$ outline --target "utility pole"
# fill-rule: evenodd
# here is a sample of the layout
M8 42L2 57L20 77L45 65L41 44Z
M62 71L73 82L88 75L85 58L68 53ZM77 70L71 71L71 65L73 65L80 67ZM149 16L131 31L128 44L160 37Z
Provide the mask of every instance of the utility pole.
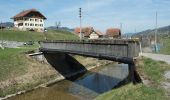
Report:
M82 10L83 9L79 8L79 12L80 24L80 40L84 39L83 38L82 31Z
M0 23L0 28L2 31L2 20Z
M155 25L155 44L157 44L157 11L156 13L156 18L155 22L156 20Z
M155 37L154 35L155 41L155 52L157 52L157 11L156 13L155 26L155 35L154 33Z
M122 23L120 23L120 27L121 35L123 33L122 30Z
M4 50L3 41L3 32L1 32L1 39L0 42L1 40L0 47L1 48ZM1 31L3 30L2 21L0 21L0 27Z

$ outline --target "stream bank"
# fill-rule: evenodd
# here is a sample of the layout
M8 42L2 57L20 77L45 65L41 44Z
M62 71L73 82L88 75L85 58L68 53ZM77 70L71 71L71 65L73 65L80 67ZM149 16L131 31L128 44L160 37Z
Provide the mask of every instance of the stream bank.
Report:
M10 79L6 79L6 80L0 82L1 85L0 90L1 90L3 94L1 96L3 97L0 99L5 99L15 95L24 93L28 91L31 91L37 88L42 87L46 87L46 85L54 83L58 81L63 80L66 78L64 77L52 67L48 64L43 62L39 62L35 59L30 58L28 55L22 54L21 54L24 58L22 59L26 59L30 62L25 62L29 65L26 69L26 71L23 75L15 77L11 77ZM74 56L74 58L84 66L85 66L87 70L90 70L97 67L111 63L113 63L112 61L100 60L92 58L83 57L79 56ZM81 72L83 72L83 70L79 71L75 72L77 73L72 73L69 75L67 76L71 76L77 74ZM11 94L13 95L8 95Z

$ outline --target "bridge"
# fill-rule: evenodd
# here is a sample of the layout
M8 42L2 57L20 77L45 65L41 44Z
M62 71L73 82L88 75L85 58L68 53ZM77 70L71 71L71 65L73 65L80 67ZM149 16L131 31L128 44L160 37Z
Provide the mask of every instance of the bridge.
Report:
M137 73L135 69L135 58L139 56L139 42L138 40L128 39L117 39L113 40L93 40L73 41L66 41L62 40L54 41L41 41L40 44L41 46L40 51L44 53L44 54L49 53L54 53L58 52L59 53L72 54L84 56L97 58L101 59L110 60L122 63L129 64L129 73L132 81L135 83L139 80L136 76L137 76Z

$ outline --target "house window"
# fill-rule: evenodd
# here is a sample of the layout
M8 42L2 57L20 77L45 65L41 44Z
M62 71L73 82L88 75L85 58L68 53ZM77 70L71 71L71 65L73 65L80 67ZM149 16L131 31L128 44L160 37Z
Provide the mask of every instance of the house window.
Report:
M34 19L30 19L30 21L34 21Z
M28 21L28 18L23 19L26 21Z
M40 19L40 23L41 22L44 20Z
M35 26L38 26L38 24L35 24Z
M35 19L36 22L38 22L38 19Z
M31 23L30 26L34 26L35 25Z
M23 23L19 23L18 26L23 26Z

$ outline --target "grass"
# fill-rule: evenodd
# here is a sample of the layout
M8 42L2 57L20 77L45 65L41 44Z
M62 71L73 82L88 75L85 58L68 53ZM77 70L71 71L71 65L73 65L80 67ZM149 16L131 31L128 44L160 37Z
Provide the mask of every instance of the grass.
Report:
M0 40L4 40L17 41L40 41L45 39L45 37L44 33L36 32L23 31L7 30L0 30ZM78 39L78 37L72 33L65 31L58 30L54 31L55 30L50 30L46 33L45 33L48 40L73 40Z
M163 43L163 46L160 51L161 54L165 54L170 55L170 38L162 38L161 42Z
M7 48L4 50L0 49L0 81L2 81L11 77L15 77L12 75L16 75L18 76L25 73L25 69L27 65L27 61L28 62L25 57L23 52L27 52L28 51L33 50L38 47L36 46L38 45L35 45L31 46L26 46L19 48Z
M163 76L163 75L166 70L170 70L170 66L163 62L157 62L150 59L145 58L141 61L140 62L140 66L138 68L141 74L142 73L146 78L151 81L151 85L150 83L149 86L147 86L141 83L141 84L134 85L132 84L131 83L116 89L114 89L97 97L96 99L99 100L168 100L168 97L166 95L166 91L160 86L161 82L165 80Z
M30 46L23 46L19 48L5 48L4 50L0 49L0 84L2 85L1 82L5 82L8 80L9 82L13 82L13 81L17 83L11 86L8 86L2 89L0 85L0 97L8 94L15 93L20 90L26 89L27 90L32 88L49 80L54 77L51 76L51 74L47 74L39 75L37 72L35 75L34 71L39 72L46 73L44 72L50 71L49 67L35 61L26 57L24 53L29 51L38 49L39 46L37 42L36 41L39 41L44 40L44 33L20 31L8 30L0 30L0 40L20 41L35 41L35 43L34 45ZM59 31L49 30L46 34L47 39L50 40L74 40L79 38L75 35L69 32L63 31ZM33 78L31 82L24 84L26 83L23 83L19 84L15 78L25 76L23 75L28 75L27 77L33 77L31 78ZM28 74L29 72L30 74L30 76ZM6 84L11 84L9 83L8 83Z
M53 75L52 73L51 75L47 74L47 73L42 76L38 74L38 75L34 73L38 71L43 73L49 70L48 66L42 64L32 59L27 58L24 53L25 52L26 52L37 49L38 48L38 44L36 44L32 46L24 46L20 48L5 48L4 50L0 49L0 83L3 82L9 81L11 83L6 83L7 85L14 82L14 84L12 85L10 85L2 89L0 85L0 97L6 96L8 94L16 93L17 91L26 90L32 89L32 88L41 84L47 82L57 76ZM19 77L23 78L21 77L27 74L26 78L32 77L32 81L31 81L27 83L20 83L21 81L18 83L18 81L14 79L17 77ZM29 72L31 71L32 73ZM25 80L24 78L23 80ZM45 66L47 67L44 67Z

